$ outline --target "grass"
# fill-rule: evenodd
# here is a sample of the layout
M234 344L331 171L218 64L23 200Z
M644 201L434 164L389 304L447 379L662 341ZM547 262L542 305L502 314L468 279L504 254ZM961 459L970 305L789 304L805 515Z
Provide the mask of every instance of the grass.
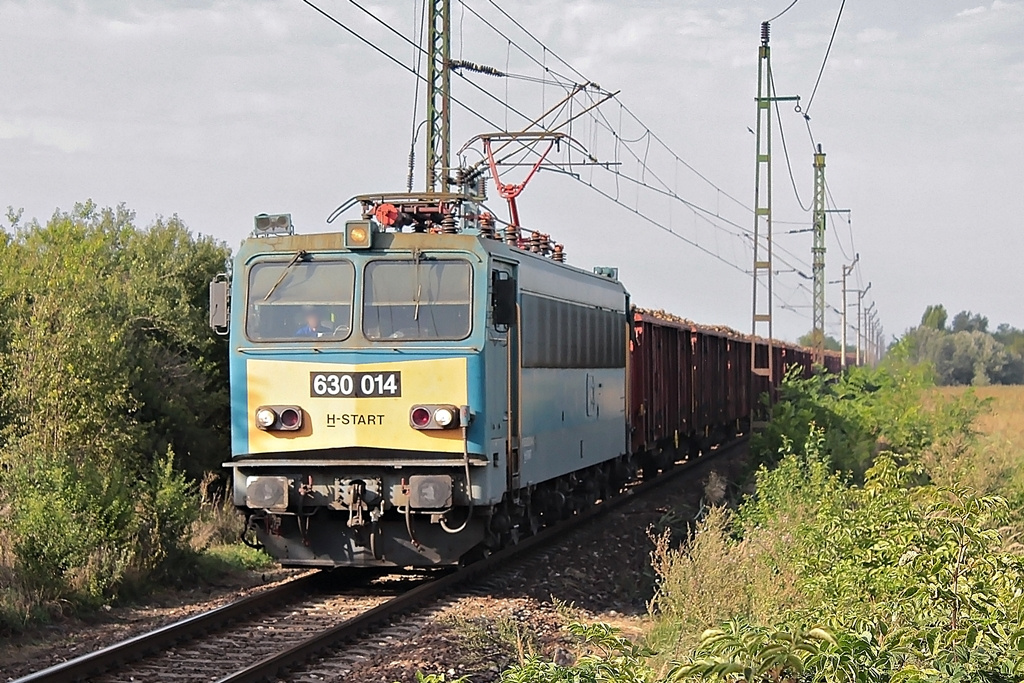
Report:
M938 395L953 397L971 391L980 399L988 403L988 409L974 422L978 433L976 444L946 444L945 452L927 454L941 460L945 471L950 480L970 487L982 493L1000 495L1008 499L1014 508L1024 508L1024 386L990 386L977 388L947 387L934 390Z
M199 482L199 517L187 530L188 547L168 575L159 580L133 581L129 576L119 587L118 593L104 602L130 602L144 598L152 591L176 585L193 585L196 577L204 583L218 583L226 577L267 570L276 564L268 554L244 545L237 540L244 521L225 495L225 488L218 474L212 473ZM15 538L3 519L9 508L0 507L0 635L20 632L31 626L55 620L69 614L85 613L100 605L47 598L18 564L14 551ZM96 562L109 560L102 550L96 550ZM88 566L82 569L83 580L88 579Z
M262 551L238 543L227 545L216 545L206 548L197 558L197 568L200 576L205 579L212 580L227 574L234 574L252 571L260 571L272 567L275 563L271 557Z
M793 500L786 514L736 533L731 512L714 507L681 546L666 534L656 534L651 560L659 591L649 607L652 616L645 642L660 654L648 660L655 670L666 674L669 661L695 648L703 629L737 618L742 623L773 625L781 615L797 613L818 604L822 597L801 580L795 539L805 525L813 526L814 518L802 514L798 500ZM981 495L1003 496L1016 514L1008 526L1000 529L1005 550L1024 553L1024 399L1024 386L996 386L979 388L935 388L923 395L924 408L942 410L947 398L959 398L969 391L986 404L979 417L972 422L973 430L951 430L920 455L935 484L966 486ZM949 419L953 425L957 416L951 413Z
M516 662L523 664L529 656L533 656L539 651L540 643L539 636L528 623L522 623L509 616L488 616L468 617L459 615L443 616L441 622L451 630L453 638L459 642L463 658L468 666L475 668L482 668L490 664L498 664L502 668Z

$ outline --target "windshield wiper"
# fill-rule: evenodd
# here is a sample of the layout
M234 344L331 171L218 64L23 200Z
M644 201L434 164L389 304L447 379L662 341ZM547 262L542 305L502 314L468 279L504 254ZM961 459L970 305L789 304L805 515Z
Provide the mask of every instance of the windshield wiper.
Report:
M286 265L278 279L268 291L263 300L264 302L268 301L271 296L283 281L292 267L307 256L307 252L303 250L298 250L293 257L290 262Z
M420 298L422 289L422 285L420 279L420 266L421 252L418 247L413 249L412 256L413 256L416 288L416 292L414 296L414 321L418 322L418 318L420 307Z

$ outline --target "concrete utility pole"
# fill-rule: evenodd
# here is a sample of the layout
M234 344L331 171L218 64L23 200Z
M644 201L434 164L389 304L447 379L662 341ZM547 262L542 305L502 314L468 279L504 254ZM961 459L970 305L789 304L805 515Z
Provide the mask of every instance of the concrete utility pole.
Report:
M862 315L862 299L871 287L870 281L868 285L864 290L850 290L857 292L858 296L857 301L857 323L856 346L856 365L861 365L862 361L861 333L862 331L861 323Z
M873 362L876 366L881 359L882 351L879 342L879 337L880 321L877 309L873 313L871 323L871 338Z
M869 317L866 317L865 324L865 364L869 366L869 367L874 365L873 322L873 318Z
M847 296L848 291L847 286L847 277L851 274L859 260L859 254L856 254L854 260L848 265L842 265L842 290L841 329L841 369L845 371L848 364L847 353L847 338L848 326L847 313L848 309Z
M875 305L874 300L869 306L865 307L863 315L864 319L864 335L861 342L864 344L865 364L869 363L867 356L868 349L869 319Z

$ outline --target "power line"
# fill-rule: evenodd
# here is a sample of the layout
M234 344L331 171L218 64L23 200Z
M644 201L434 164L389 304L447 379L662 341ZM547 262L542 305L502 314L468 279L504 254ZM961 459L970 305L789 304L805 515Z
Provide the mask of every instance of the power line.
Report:
M547 67L544 63L537 59L527 50L521 46L509 36L494 25L473 8L467 4L464 0L460 0L460 5L466 9L485 25L500 36L543 70L543 72L552 74L557 79L562 79L564 80L544 81L553 85L557 85L563 88L568 92L576 83L571 79Z
M808 114L822 77L839 25L846 0L842 0L826 52L808 103L804 110L806 115Z
M749 274L744 269L700 244L676 232L669 227L634 208L590 182L572 174L573 179L647 222L694 247L744 275Z
M418 73L412 68L370 41L329 13L318 6L310 0L301 0L301 1L366 45L390 61L411 74L419 81L426 82L426 77ZM493 129L498 131L499 125L476 110L454 96L450 96L451 101L459 106ZM475 87L494 99L495 97L470 81L468 82ZM402 39L416 47L414 43L404 36L398 34ZM517 111L521 116L525 117L523 113Z
M788 6L776 15L767 21L769 23L773 22L782 16L792 8L800 0L793 0Z
M795 179L787 146L779 104L777 99L775 99L774 106L779 124L779 132L784 152L788 173L797 202L801 209L807 212L810 212L810 207L806 207L801 200ZM773 73L769 70L769 84L771 89L772 99L777 98L777 92L775 88Z
M650 174L662 187L657 187L640 178L631 177L608 164L600 165L614 176L674 199L688 207L695 215L706 223L733 236L744 237L748 230L713 211L686 199L673 190L648 166L647 162L626 145L627 152L642 166L644 176ZM749 273L701 244L682 235L600 188L574 174L569 175L604 197L629 210L646 221L660 228L745 275ZM407 65L354 30L310 0L302 0L305 4L351 35L415 77L418 82L427 80L418 70ZM646 139L649 145L652 139L669 152L674 160L682 164L717 190L748 210L747 207L713 183L676 154L629 110L620 101L620 113L624 112L644 128L644 133L633 142L638 142ZM419 55L425 52L424 48L397 31L355 0L349 2L415 49ZM514 107L509 106L487 90L474 83L457 70L457 74L486 96L509 109L526 121L530 121L528 116ZM541 45L556 59L561 62L588 84L594 85L578 71L545 46L503 10L503 14ZM592 120L609 131L619 143L627 142L610 123L604 113L599 111L600 120L591 113ZM453 96L452 101L495 130L499 128L497 124ZM732 233L714 221L720 221L739 229L741 233ZM780 258L781 262L803 277L807 277L799 268ZM586 92L589 97L594 93Z
M751 208L716 184L677 154L630 109L620 102L620 122L618 126L612 124L602 110L597 110L588 117L595 124L605 129L612 137L616 144L614 163L618 163L618 153L624 147L627 154L637 162L640 168L640 178L633 177L607 163L599 165L617 179L624 180L680 202L692 211L712 217L739 230L741 235L749 234L749 229L722 216L719 211L714 211L683 197L650 167L647 158L652 140L670 155L673 161L682 165L722 195L748 212L752 212ZM584 83L594 85L590 79L551 49L505 10L490 0L490 4L544 51L545 57L549 54L566 67ZM516 42L508 35L463 0L459 1L486 26L514 46L535 64L549 73L557 73ZM623 113L642 128L641 134L635 138L625 138L621 132L621 118ZM637 154L629 144L645 142L644 156ZM716 222L704 219L708 224L731 234ZM657 186L643 179L648 175L656 181ZM564 75L556 74L569 81ZM586 93L592 98L592 93Z
M680 163L717 191L747 211L752 212L751 208L717 185L676 153L634 113L620 101L620 109L645 130L638 138L631 140L622 137L599 111L598 115L604 120L604 128L619 141L626 143L640 142L646 138L654 140L673 157L676 162ZM538 66L547 72L566 79L567 83L557 83L568 90L571 80L552 70L470 6L464 0L460 0L461 4L489 28L515 47ZM552 50L501 7L492 1L490 2L510 21L539 45L546 54L550 54L574 73L583 83L596 87L596 84ZM667 190L668 185L659 179ZM633 155L639 162L639 156Z
M414 51L415 57L415 76L414 103L412 111L412 116L410 142L410 148L408 160L407 191L411 192L414 180L415 156L417 137L417 115L419 107L419 97L421 65L425 51L422 47L426 23L427 7L427 0L423 0L419 26L419 32L417 42L418 50ZM416 6L414 2L413 21L413 30L415 31L417 20Z

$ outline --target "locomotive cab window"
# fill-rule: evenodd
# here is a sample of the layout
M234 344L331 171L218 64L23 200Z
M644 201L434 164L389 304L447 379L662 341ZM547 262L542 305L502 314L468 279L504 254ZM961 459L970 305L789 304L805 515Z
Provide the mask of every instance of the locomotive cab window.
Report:
M351 334L353 296L355 269L351 262L342 260L320 261L295 260L291 262L260 262L253 265L249 271L245 328L247 337L254 341L311 341L318 338L342 340Z
M370 340L461 340L469 336L471 330L472 268L467 261L422 258L405 261L371 261L364 272L362 327L365 337Z

